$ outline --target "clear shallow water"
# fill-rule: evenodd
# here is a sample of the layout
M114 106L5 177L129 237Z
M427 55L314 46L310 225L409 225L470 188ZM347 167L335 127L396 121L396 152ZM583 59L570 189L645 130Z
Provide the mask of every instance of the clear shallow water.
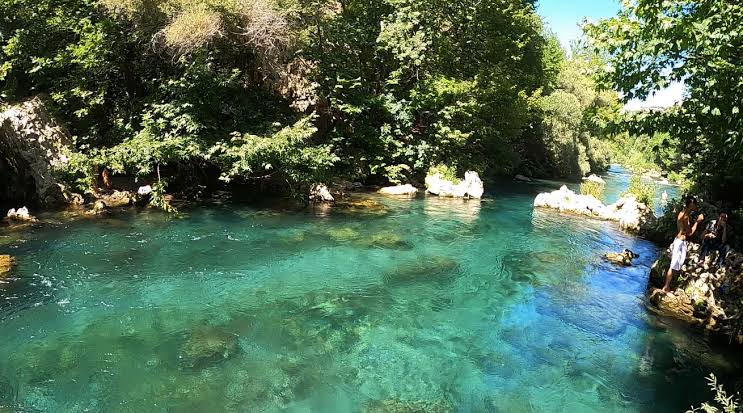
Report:
M0 287L0 405L21 411L181 412L192 411L381 412L407 404L428 411L487 412L678 412L709 397L702 377L712 370L727 378L741 365L683 329L662 322L647 312L642 301L649 266L658 249L652 244L625 235L606 223L569 217L530 208L539 185L500 186L492 198L478 203L438 199L394 200L374 197L386 210L368 213L319 210L282 212L236 205L201 207L176 218L153 212L130 212L108 218L48 225L23 235L0 233L0 252L18 256L17 279ZM603 262L602 253L629 248L642 255L633 268L618 268Z

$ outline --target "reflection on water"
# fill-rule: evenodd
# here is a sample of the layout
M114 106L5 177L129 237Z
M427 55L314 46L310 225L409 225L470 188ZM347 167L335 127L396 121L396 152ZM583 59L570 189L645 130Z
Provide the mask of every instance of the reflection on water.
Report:
M0 246L19 258L18 279L0 289L0 405L24 411L303 411L331 412L448 411L476 412L495 411L630 411L677 412L708 397L702 377L711 369L726 378L739 364L701 340L646 313L642 296L655 246L619 233L610 224L531 210L534 187L526 186L482 201L377 198L326 210L278 213L235 205L196 209L177 219L153 212L132 212L113 218L73 223L28 234L28 240ZM641 255L635 267L617 268L601 260L602 253L629 248Z

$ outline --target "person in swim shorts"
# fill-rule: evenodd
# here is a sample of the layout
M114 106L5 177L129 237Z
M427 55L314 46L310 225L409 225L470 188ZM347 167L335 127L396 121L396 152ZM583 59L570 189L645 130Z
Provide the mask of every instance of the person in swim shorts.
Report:
M666 275L664 287L662 291L666 293L670 293L670 284L674 273L679 273L686 258L687 248L687 241L696 231L698 224L704 220L704 215L700 213L692 225L692 220L691 215L698 207L696 198L692 196L686 198L684 209L677 215L677 234L671 246L671 263Z

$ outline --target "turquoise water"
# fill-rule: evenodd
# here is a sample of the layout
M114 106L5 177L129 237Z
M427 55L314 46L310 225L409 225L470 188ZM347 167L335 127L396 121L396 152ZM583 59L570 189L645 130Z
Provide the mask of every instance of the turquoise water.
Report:
M14 279L0 287L0 407L0 411L57 412L413 412L677 412L708 398L703 376L712 371L729 378L741 364L685 330L648 314L643 299L649 265L658 250L653 244L627 236L606 223L532 210L531 203L540 185L501 186L483 202L430 199L401 200L372 197L371 210L344 208L284 211L234 204L209 205L185 211L181 218L145 210L71 222L50 222L27 233L0 233L0 253L13 253L20 263ZM633 268L617 268L601 260L602 253L629 248L642 255Z

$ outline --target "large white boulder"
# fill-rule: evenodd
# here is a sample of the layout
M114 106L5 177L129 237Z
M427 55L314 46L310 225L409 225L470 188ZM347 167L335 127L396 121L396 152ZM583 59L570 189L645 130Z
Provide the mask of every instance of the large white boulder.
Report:
M25 102L5 108L0 114L0 168L4 168L4 182L0 183L0 198L33 198L45 207L79 202L79 198L72 195L59 180L59 173L69 162L73 146L71 137L64 127L51 116L41 98L34 98Z
M484 186L482 181L477 173L473 171L467 171L465 174L464 185L465 183L466 193L469 197L478 199L482 198L484 191Z
M5 218L9 221L22 222L35 222L36 220L35 216L30 215L29 211L26 207L22 207L17 209L10 209L7 214Z
M587 177L585 177L581 178L585 181L595 182L601 184L605 184L605 180L598 176L594 174L591 174L591 175Z
M310 188L309 197L310 201L318 203L329 202L334 202L335 200L331 193L326 185L322 184L315 184Z
M546 193L541 193L535 198L534 206L548 208L571 213L593 217L606 220L615 221L619 223L620 228L630 231L637 232L648 220L653 219L653 211L644 204L638 202L634 196L625 196L613 204L607 206L593 196L577 194L563 185L559 190Z
M385 195L408 196L415 196L419 190L413 186L409 184L402 185L392 186L381 188L378 192Z
M607 207L609 217L607 219L613 220L619 222L620 228L631 231L638 231L646 220L654 218L653 211L644 204L637 201L635 197L631 195L627 195L616 202Z
M146 185L144 186L140 186L137 191L137 194L141 196L143 196L150 195L152 192L152 188L150 185Z
M425 178L425 182L428 193L444 197L448 197L463 198L467 197L480 199L484 192L484 187L482 182L477 173L472 171L465 172L465 178L457 183L447 180L439 173L429 175Z
M534 207L545 207L559 210L565 212L570 212L585 215L601 217L605 216L605 206L601 202L591 195L585 195L577 194L563 185L559 190L547 193L540 193L536 198L534 202Z

